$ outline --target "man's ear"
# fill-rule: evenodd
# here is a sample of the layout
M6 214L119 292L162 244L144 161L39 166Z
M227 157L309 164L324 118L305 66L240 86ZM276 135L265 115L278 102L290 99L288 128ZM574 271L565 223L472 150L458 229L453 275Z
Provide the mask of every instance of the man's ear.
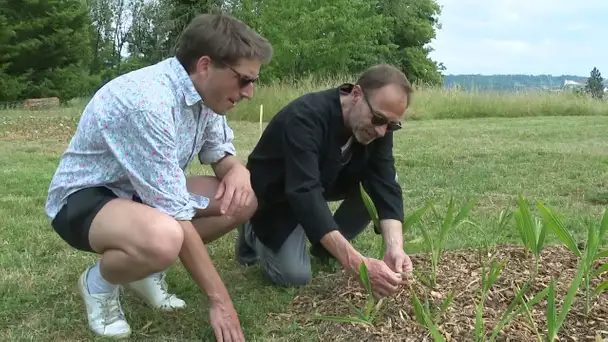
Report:
M197 60L196 65L195 72L198 73L204 73L208 72L211 67L211 60L209 56L202 56Z
M363 96L363 91L360 85L355 85L352 90L351 93L351 95L354 97L352 98L358 99Z

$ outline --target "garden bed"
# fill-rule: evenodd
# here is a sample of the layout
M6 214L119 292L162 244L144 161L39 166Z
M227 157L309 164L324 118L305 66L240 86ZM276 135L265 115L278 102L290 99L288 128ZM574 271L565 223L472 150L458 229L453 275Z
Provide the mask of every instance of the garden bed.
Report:
M483 308L484 327L487 335L480 340L486 341L503 313L514 300L517 290L516 285L520 288L531 278L530 272L535 269L534 256L525 257L523 247L517 246L499 246L487 251L467 250L444 252L438 265L436 286L432 289L415 281L413 285L416 294L423 304L428 297L432 313L453 290L454 296L450 306L436 320L440 333L449 341L475 341L476 305L481 298L482 262L487 263L490 254L499 262L507 260L503 270L489 290ZM406 286L394 296L384 299L372 324L335 322L317 319L316 315L355 317L352 305L362 309L368 297L366 291L358 283L358 279L346 275L342 271L332 274L319 276L293 301L286 314L275 317L283 324L289 325L295 322L302 328L315 331L321 341L433 341L431 333L416 321L410 288ZM541 253L538 274L533 277L532 287L527 291L524 299L528 301L538 293L548 288L553 276L555 283L556 316L560 315L562 304L578 267L579 259L565 246L546 246ZM608 340L608 292L601 293L590 301L589 314L585 316L585 301L583 290L579 288L576 298L559 331L559 339L563 341L596 341L596 336ZM544 341L547 330L547 296L529 308L530 315L520 314L502 328L497 341L539 341L539 334ZM425 254L410 255L416 271L424 272L430 268L429 255ZM592 289L607 278L605 274L590 280ZM594 265L605 264L608 260L604 258L596 261ZM535 327L530 322L530 316Z

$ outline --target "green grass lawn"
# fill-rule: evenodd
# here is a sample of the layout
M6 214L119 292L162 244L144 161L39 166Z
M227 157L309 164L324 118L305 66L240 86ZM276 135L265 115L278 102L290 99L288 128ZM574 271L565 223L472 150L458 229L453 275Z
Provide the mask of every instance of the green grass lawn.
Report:
M438 198L443 205L453 194L460 205L469 199L477 199L477 204L470 217L486 228L502 209L515 207L517 193L521 192L529 200L538 200L558 211L577 238L584 237L583 227L587 219L599 220L608 203L608 116L588 117L549 117L455 120L426 120L409 122L397 135L395 154L400 183L403 187L406 209L410 211L423 205L428 199ZM83 340L93 338L87 327L82 303L76 291L76 280L85 267L95 261L94 256L73 251L54 233L44 212L48 184L77 121L76 115L40 114L22 116L0 114L0 285L0 340ZM257 267L243 268L234 260L233 247L236 234L232 233L209 247L211 255L233 298L249 341L314 340L314 336L300 332L296 325L275 327L272 318L282 313L300 289L287 289L270 286L259 274ZM187 302L188 308L176 314L159 313L148 308L130 294L123 297L123 305L132 328L134 340L214 340L208 321L207 301L180 264L169 270L168 281L171 289ZM448 242L449 249L472 246L483 240L493 243L519 242L514 228L507 231L478 230L464 224L459 231L454 231ZM252 148L259 134L259 126L253 123L233 122L237 147L243 159ZM365 252L376 253L377 236L368 231L355 241L356 247ZM405 233L408 253L419 253L422 249L418 231ZM209 173L209 168L193 164L189 173Z

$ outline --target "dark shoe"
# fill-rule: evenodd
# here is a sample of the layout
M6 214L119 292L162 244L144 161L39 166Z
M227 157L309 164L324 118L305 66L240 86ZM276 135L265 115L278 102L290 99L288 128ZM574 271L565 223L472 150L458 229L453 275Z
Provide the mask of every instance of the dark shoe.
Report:
M236 259L238 263L244 266L250 266L254 265L258 262L259 258L256 252L249 244L246 239L246 235L250 231L245 231L245 225L249 225L248 222L243 225L239 226L237 230L238 234L237 240L235 246L235 251ZM251 227L247 227L247 230L251 230Z

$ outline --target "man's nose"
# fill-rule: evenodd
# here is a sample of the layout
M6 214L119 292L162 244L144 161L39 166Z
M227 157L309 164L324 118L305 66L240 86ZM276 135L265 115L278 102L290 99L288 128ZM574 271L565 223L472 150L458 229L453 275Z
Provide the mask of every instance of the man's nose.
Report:
M253 83L249 83L248 85L242 88L241 88L240 92L241 96L245 98L250 99L253 97L254 93L254 87Z

